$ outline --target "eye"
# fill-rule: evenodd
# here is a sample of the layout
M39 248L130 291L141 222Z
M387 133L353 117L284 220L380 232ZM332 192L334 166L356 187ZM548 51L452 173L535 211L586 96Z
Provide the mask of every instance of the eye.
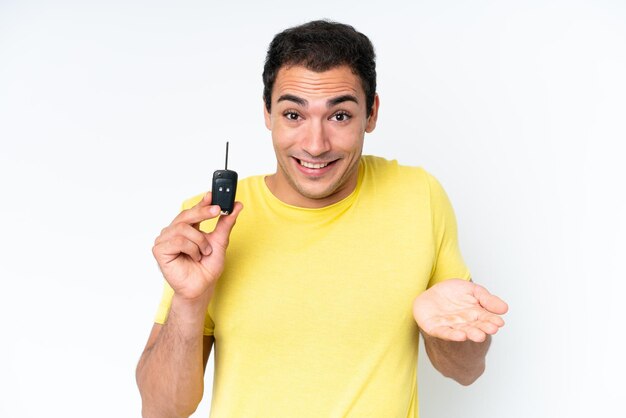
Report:
M339 111L332 115L331 118L338 122L344 122L350 119L351 117L351 115L344 111Z
M301 118L299 114L297 112L293 111L287 111L283 113L284 117L285 117L290 121L297 121Z

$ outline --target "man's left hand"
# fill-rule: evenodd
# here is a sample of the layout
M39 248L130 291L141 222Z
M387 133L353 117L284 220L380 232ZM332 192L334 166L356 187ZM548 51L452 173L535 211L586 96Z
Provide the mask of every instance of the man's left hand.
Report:
M413 315L420 329L430 336L444 340L453 341L470 341L481 342L485 340L487 335L493 335L505 324L501 316L508 311L508 305L500 298L489 293L484 287L462 279L449 279L435 285L418 296L413 302Z

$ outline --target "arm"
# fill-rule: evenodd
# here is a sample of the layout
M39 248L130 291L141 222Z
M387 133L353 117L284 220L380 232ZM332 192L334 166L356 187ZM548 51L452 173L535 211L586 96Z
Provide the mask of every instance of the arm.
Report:
M219 207L210 205L211 197L209 192L197 205L180 213L169 226L164 229L155 241L153 252L165 279L174 291L168 318L164 325L155 324L137 367L136 377L142 400L142 416L151 418L166 417L186 417L194 412L203 396L203 374L213 341L212 337L203 337L203 330L206 311L214 291L216 283L223 270L225 254L231 230L242 207L241 203L237 203L232 214L220 217L213 231L206 234L197 228L203 220L218 217Z
M193 413L202 399L204 386L204 373L213 343L213 336L202 336L205 307L203 311L201 306L187 306L174 297L166 325L154 324L146 346L137 366L136 377L141 394L143 407L142 413L143 417L186 417Z
M484 287L459 279L450 279L439 283L424 292L414 300L413 314L423 336L427 353L434 367L446 377L450 377L464 385L472 384L485 370L485 357L491 342L491 335L495 334L505 323L500 316L508 311L508 305L495 295L491 295Z
M442 375L453 379L459 383L466 386L471 384L483 374L485 367L485 358L491 342L491 337L487 336L484 342L464 341L459 342L453 341L448 341L431 336L426 333L421 331L425 345L425 349L432 364Z

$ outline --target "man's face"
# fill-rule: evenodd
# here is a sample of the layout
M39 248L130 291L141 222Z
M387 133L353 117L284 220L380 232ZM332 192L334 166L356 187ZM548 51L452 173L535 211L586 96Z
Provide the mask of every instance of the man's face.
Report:
M365 132L371 132L375 128L378 108L378 96L375 100L371 115L367 117L366 98L359 78L346 66L337 67L327 71L318 73L301 66L280 68L273 88L271 114L265 108L265 124L271 132L278 165L276 174L266 178L268 186L274 195L284 202L296 206L313 208L327 206L348 196L357 187L358 169Z

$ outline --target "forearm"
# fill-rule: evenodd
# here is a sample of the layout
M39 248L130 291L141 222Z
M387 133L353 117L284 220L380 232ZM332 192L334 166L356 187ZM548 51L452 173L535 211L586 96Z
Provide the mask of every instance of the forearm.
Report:
M422 331L422 335L424 340L426 351L433 366L445 376L453 379L463 385L469 385L475 381L484 372L485 366L485 358L491 342L491 338L488 334L484 342L476 342L468 340L459 342L443 340L429 335Z
M137 367L136 377L142 399L142 415L149 418L160 417L187 417L193 413L202 398L204 386L203 341L203 332L204 320L210 294L193 302L185 301L174 295L167 321L161 329L155 343L144 351Z

